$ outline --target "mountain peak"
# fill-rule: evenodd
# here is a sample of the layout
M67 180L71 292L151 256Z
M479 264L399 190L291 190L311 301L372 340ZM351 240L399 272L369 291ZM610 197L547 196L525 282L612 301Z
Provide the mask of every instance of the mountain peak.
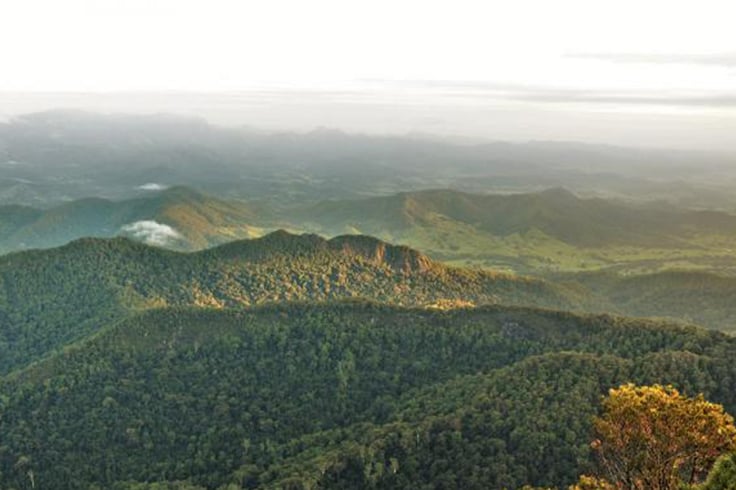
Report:
M225 258L239 258L253 260L258 260L281 254L297 254L312 253L320 248L325 248L327 242L324 238L311 234L294 234L282 229L278 229L259 238L238 240L204 251L203 253L212 254Z
M432 268L433 262L425 255L415 250L405 246L389 244L372 236L362 235L342 235L329 240L328 244L331 249L350 255L360 256L370 261L385 264L396 270L404 273L419 272L426 272Z
M385 264L395 271L403 273L422 272L430 270L434 263L424 254L405 246L390 244L371 236L363 235L343 235L328 240L316 234L293 234L281 228L259 238L234 241L203 253L212 253L225 258L240 258L252 260L258 260L281 254L308 255L323 252L339 254L349 257L359 257L377 265Z

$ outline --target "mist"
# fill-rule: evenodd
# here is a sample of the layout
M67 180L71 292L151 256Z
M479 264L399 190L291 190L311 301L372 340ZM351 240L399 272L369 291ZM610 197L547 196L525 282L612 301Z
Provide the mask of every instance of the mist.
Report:
M90 93L0 93L0 117L6 120L21 114L63 108L108 113L149 114L167 113L201 117L216 125L249 128L266 131L291 131L304 132L323 127L358 133L389 135L423 134L474 143L497 141L523 142L532 140L600 143L624 146L708 150L736 152L736 116L713 111L708 105L719 102L688 97L661 100L645 95L580 94L576 92L520 89L512 90L484 89L440 86L428 89L417 82L413 84L364 84L346 85L341 89L318 89L300 90L281 88L222 93L144 92Z

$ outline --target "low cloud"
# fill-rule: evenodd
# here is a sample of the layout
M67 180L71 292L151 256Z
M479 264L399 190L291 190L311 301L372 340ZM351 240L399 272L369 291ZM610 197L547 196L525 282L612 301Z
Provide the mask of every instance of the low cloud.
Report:
M617 63L641 63L664 64L688 64L732 67L736 67L736 52L726 52L722 53L616 53L571 53L566 56L572 58L614 62Z
M657 95L645 93L617 93L550 90L516 94L510 98L517 100L534 102L569 103L625 104L630 105L644 105L698 107L712 107L717 108L736 107L736 94L706 95Z
M160 184L150 182L152 183L146 183L142 185L138 186L138 189L148 191L159 191L167 189L167 186Z
M608 105L612 104L638 106L706 107L713 108L736 108L736 91L718 92L681 92L673 91L667 92L647 90L627 90L621 91L599 90L520 84L505 84L490 82L459 81L410 80L409 81L392 82L397 86L416 87L431 89L444 96L456 99L468 99L480 101L508 100L543 104L548 103L593 104Z
M169 225L159 223L153 220L143 220L121 226L121 232L148 244L160 246L168 246L171 242L182 238L181 234Z

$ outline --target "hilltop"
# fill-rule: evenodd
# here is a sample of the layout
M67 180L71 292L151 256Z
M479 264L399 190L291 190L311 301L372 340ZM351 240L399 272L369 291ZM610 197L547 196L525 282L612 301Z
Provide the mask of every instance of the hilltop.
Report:
M488 272L465 270L444 266L409 248L391 245L371 237L344 236L327 240L315 235L296 235L279 231L257 239L237 241L195 253L181 253L150 246L121 237L112 239L80 239L60 248L12 253L0 258L0 318L7 327L0 331L0 372L11 370L97 331L135 311L156 307L182 305L232 307L282 301L320 301L360 297L401 305L429 305L455 302L520 304L570 309L578 306L577 294L542 280Z

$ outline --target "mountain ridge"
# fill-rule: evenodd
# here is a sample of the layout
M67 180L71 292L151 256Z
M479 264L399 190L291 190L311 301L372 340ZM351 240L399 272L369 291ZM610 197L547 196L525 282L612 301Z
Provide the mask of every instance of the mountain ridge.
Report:
M243 258L253 258L253 251L260 252L260 256L267 257L282 253L290 254L299 253L313 253L319 251L332 251L351 256L356 256L378 265L385 264L389 266L394 270L409 274L413 272L425 272L439 265L424 254L407 246L391 244L375 237L363 235L342 235L334 237L328 239L312 233L293 234L283 229L278 229L258 238L238 240L203 251L207 255Z
M203 251L183 253L147 245L125 238L83 238L59 248L19 252L0 257L0 317L9 317L8 328L0 332L0 371L12 369L28 358L36 358L92 333L105 324L123 317L131 312L154 307L187 305L223 307L285 301L324 301L341 298L364 297L388 303L417 305L450 304L454 302L527 304L575 308L580 299L568 290L542 280L488 272L457 269L433 262L422 254L405 247L396 247L373 238L341 237L329 240L313 235L295 235L280 230L259 239L243 240ZM34 340L43 331L43 343Z
M527 274L538 274L604 268L643 269L688 263L693 267L721 271L731 255L730 240L736 239L736 216L721 212L680 209L661 203L642 205L595 198L581 198L568 190L558 187L539 192L519 194L475 194L448 189L437 189L350 200L332 200L305 206L273 206L263 202L223 200L181 185L164 190L148 191L133 200L119 201L84 199L44 211L25 208L0 208L0 230L6 231L0 238L0 252L18 249L57 246L81 236L111 236L127 234L141 240L179 250L199 250L242 238L253 238L275 229L332 236L348 234L377 236L385 241L410 246L435 259L459 265L504 268ZM736 261L731 260L730 268L736 273Z
M721 212L684 210L671 207L665 208L658 204L636 205L596 198L581 198L565 188L554 187L540 192L511 194L476 194L448 189L439 189L405 192L389 196L363 199L323 201L311 207L297 211L295 215L302 219L312 219L326 227L360 226L361 221L370 227L365 232L398 231L415 224L432 225L432 215L441 215L501 236L527 231L536 228L551 236L573 245L588 246L604 243L636 243L640 240L650 241L664 237L660 234L680 226L680 230L698 225L711 232L725 228L736 230L736 216Z

